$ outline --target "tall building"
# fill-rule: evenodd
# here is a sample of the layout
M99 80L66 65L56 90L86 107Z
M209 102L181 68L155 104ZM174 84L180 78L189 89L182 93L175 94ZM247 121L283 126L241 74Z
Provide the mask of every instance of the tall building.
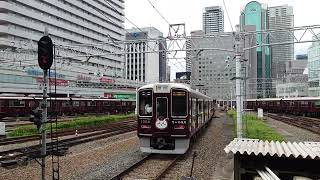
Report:
M292 60L294 61L289 61L285 62L285 76L284 81L280 82L282 83L277 83L276 88L277 91L276 96L279 97L304 97L308 96L308 75L304 73L307 66L307 60Z
M320 54L320 42L313 42L311 46L308 50L308 74L309 92L309 96L320 96ZM320 34L317 34L318 38L320 38ZM316 38L317 37L313 37L314 41Z
M255 55L254 59L249 59L249 61L255 61L253 66L251 66L252 71L256 71L248 77L252 79L256 79L257 86L256 93L256 97L270 97L275 96L275 92L272 91L272 87L271 76L271 63L270 48L267 46L262 46L255 48ZM241 12L240 21L241 26L241 31L246 31L245 27L250 27L251 31L253 27L256 31L261 31L269 29L267 6L256 1L251 1L246 5L244 10ZM266 34L257 33L255 39L256 41L255 45L265 43L269 43L268 37L266 37ZM251 37L246 37L249 38Z
M37 64L37 42L44 34L45 27L48 29L48 33L54 42L56 46L57 65L55 73L52 69L52 74L58 75L59 80L57 80L58 92L62 94L87 94L100 95L109 91L104 89L108 84L123 81L118 79L123 77L124 61L124 57L118 54L113 54L110 52L119 52L123 49L122 45L111 42L123 41L125 36L124 25L124 0L109 0L105 1L99 0L78 1L56 0L27 0L7 0L5 1L0 1L1 14L0 19L0 47L1 51L0 58L6 60L0 64L0 82L3 86L0 87L0 92L16 92L41 93L41 80L43 73ZM101 56L96 54L104 54ZM86 88L90 88L89 92Z
M167 79L167 59L166 52L163 50L166 49L166 42L163 35L160 31L153 27L146 28L141 28L137 29L135 28L126 30L130 33L126 33L126 41L133 41L132 43L128 43L125 48L127 52L125 60L126 67L125 74L126 79L149 83L160 82L165 82ZM151 38L152 39L159 39L156 41L147 41Z
M191 41L192 40L188 39L186 41L186 72L191 72L191 59L192 61L191 56L191 52L190 50L192 46Z
M214 6L210 7L206 7L205 10L205 11L203 14L203 31L207 34L211 33L224 32L224 13L221 7L219 6Z
M229 81L235 77L235 61L233 61L234 53L225 51L211 50L200 50L198 51L189 51L187 59L191 59L191 85L194 89L198 89L202 92L217 100L230 100L231 98L235 99L234 82ZM211 48L232 49L235 43L232 33L227 33L211 34L211 37L201 38L191 38L194 36L200 37L206 34L201 30L191 32L191 37L190 41L192 41L190 49L199 48Z
M271 46L272 61L272 78L285 78L285 62L294 60L294 37L290 34L286 32L276 31L271 33L270 42L271 44L275 43L279 43L288 42L293 44L288 44L275 46ZM293 6L284 5L282 6L270 7L268 8L269 24L269 29L275 29L294 28L294 23Z

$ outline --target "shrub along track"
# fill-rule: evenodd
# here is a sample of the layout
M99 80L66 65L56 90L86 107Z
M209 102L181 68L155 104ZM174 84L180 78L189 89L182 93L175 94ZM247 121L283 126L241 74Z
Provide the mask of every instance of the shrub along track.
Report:
M69 135L74 135L71 137L65 138L59 141L58 151L56 151L55 144L50 142L47 143L47 155L55 154L60 155L64 155L67 149L72 146L84 143L101 139L121 134L129 132L136 130L136 121L131 119L131 120L109 123L103 126L97 127L89 127L78 130L79 135L75 135L75 129L73 130L62 131L58 132L58 137L68 136ZM0 162L2 167L10 166L22 163L40 157L40 145L32 145L27 147L17 148L5 151L0 152ZM19 140L18 138L12 139L11 143L17 142L30 141L31 137ZM2 141L1 143L9 143L10 140L6 141ZM36 139L40 138L37 135ZM56 136L56 134L53 135ZM55 150L52 149L55 148Z
M317 134L320 135L320 118L319 120L317 119L305 117L299 116L291 116L275 114L267 113L266 112L265 116L291 125L304 129Z

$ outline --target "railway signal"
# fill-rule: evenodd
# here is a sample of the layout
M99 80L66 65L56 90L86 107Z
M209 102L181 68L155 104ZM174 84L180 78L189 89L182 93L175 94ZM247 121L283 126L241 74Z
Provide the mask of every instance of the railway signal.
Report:
M46 70L50 69L53 63L53 44L51 38L48 36L43 36L38 42L38 63L41 69Z

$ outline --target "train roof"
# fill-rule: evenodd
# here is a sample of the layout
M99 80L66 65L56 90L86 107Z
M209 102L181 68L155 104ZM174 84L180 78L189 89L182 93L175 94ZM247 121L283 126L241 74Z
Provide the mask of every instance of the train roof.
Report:
M161 85L168 86L170 90L173 89L184 89L192 94L193 97L208 99L212 99L212 98L199 92L192 89L189 85L178 83L152 83L154 84L149 84L141 87L137 90L139 91L145 89L154 89L158 86Z
M281 101L279 100L288 101L305 101L316 100L320 100L320 97L294 97L290 98L270 98L254 99L247 99L246 101L250 102L251 101Z
M260 99L247 99L247 101L279 101L283 98L262 98Z
M191 90L191 87L185 84L177 83L154 83L146 85L145 85L139 88L138 90L143 89L149 89L153 88L158 85L166 85L170 87L170 89L174 88L185 89L189 91Z
M136 101L133 99L115 99L99 98L80 98L78 97L74 98L60 97L56 98L52 97L51 100L66 101L70 100L79 101L122 101ZM16 96L10 97L6 96L4 97L0 97L0 100L29 100L33 99L40 100L43 98L41 97L34 97L22 96L18 97ZM47 99L50 100L50 98Z
M292 98L284 98L281 100L290 100L297 101L312 100L320 100L320 97L296 97Z

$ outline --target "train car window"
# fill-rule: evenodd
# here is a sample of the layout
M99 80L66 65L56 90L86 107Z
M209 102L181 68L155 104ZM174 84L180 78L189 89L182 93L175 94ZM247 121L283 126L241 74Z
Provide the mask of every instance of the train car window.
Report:
M0 100L0 107L4 107L5 106L5 102L2 100Z
M96 101L89 101L88 104L88 106L96 106Z
M80 105L81 107L85 107L86 105L86 103L82 101L81 100Z
M307 107L308 106L308 102L306 101L301 101L301 107Z
M168 99L166 98L158 97L157 100L157 107L156 105L157 109L156 111L157 113L157 118L160 117L168 117Z
M142 116L152 116L152 91L150 90L146 90L144 91L140 91L139 94L139 115Z
M193 103L192 101L192 113L193 111L192 115L195 116L197 115L197 104L196 99L192 99Z
M25 101L19 100L10 100L9 103L9 107L25 107Z
M103 106L109 106L111 104L107 101L104 101L103 104Z
M80 102L78 101L73 101L73 106L75 107L79 107L80 106Z
M173 90L172 93L172 116L187 116L187 93L185 91L177 90Z
M320 108L320 101L316 101L314 104L316 108Z
M62 102L62 107L68 107L69 106L69 102Z

